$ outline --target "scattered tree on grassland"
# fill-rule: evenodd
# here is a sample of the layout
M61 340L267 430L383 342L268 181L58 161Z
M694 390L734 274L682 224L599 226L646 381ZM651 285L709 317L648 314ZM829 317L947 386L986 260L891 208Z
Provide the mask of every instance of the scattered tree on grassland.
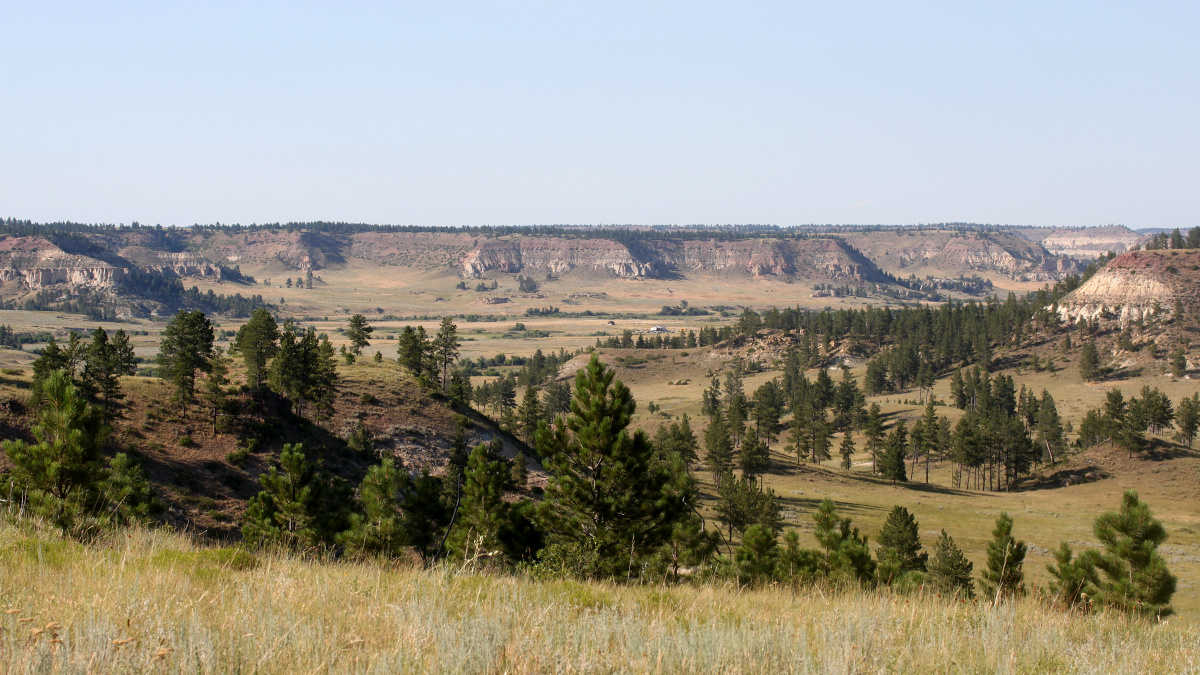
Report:
M867 583L875 576L876 562L871 556L867 537L860 535L859 530L852 527L851 518L839 519L835 503L830 499L825 497L813 516L816 525L814 535L824 551L820 564L821 571L831 579Z
M409 474L390 457L384 457L379 464L369 468L359 488L358 511L350 515L349 528L338 536L337 540L352 554L393 558L399 556L408 538L400 508L401 495L409 484Z
M903 574L916 571L925 572L929 555L921 550L918 524L915 518L905 507L897 505L893 507L879 535L876 554L878 561L878 577L885 583L891 583Z
M459 341L457 335L457 328L450 317L444 317L441 322L439 331L433 340L432 349L435 361L441 372L441 382L443 390L449 387L449 370L459 356Z
M202 311L180 311L162 331L158 361L161 371L160 376L174 385L176 390L175 399L185 409L194 400L196 373L207 373L211 367L214 336L211 323Z
M984 596L993 598L993 602L1024 593L1023 577L1023 564L1027 549L1027 545L1012 536L1013 519L1006 513L1001 513L997 519L987 551L987 567L982 574L981 585Z
M361 314L354 314L350 319L345 333L350 342L349 350L356 356L361 355L361 350L370 345L369 338L374 329L368 322L365 316Z
M268 365L277 352L280 335L276 320L266 308L259 308L254 310L251 318L237 331L231 352L240 352L245 365L247 379L253 381L255 388L261 388L264 378L268 372Z
M946 594L954 596L962 596L968 599L974 598L974 581L972 577L973 565L965 556L944 529L933 547L933 555L928 564L927 580L933 587Z

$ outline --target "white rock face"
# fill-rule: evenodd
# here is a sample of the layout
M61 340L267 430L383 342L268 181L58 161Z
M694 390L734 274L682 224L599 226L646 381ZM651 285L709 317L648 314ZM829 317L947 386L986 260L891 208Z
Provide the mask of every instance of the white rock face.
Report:
M1158 303L1160 311L1173 311L1174 290L1167 283L1144 271L1110 266L1098 272L1080 287L1064 298L1058 310L1062 320L1077 322L1114 316L1119 318L1123 326L1135 321L1149 317Z

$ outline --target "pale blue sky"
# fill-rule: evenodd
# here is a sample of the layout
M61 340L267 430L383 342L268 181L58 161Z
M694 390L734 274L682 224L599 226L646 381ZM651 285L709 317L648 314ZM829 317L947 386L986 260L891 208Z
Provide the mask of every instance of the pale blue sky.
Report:
M175 223L334 220L427 225L593 223L909 223L955 221L1065 226L1123 223L1137 228L1200 225L1200 3L1016 2L627 3L161 2L4 2L0 12L0 215L46 221Z

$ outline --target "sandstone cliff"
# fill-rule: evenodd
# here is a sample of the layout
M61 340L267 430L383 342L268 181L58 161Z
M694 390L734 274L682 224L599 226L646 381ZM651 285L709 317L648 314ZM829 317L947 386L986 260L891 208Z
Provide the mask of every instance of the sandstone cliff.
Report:
M858 248L881 268L897 276L919 275L952 276L980 273L994 273L1014 280L1033 281L1053 281L1082 268L1077 261L1048 251L1038 243L1009 232L982 232L904 228L851 233L846 235L847 241Z
M44 238L38 237L16 237L0 235L0 283L6 284L16 281L24 290L39 290L51 285L66 284L74 286L96 288L113 286L128 275L128 269L99 258L72 253Z
M1186 307L1195 308L1200 291L1200 250L1182 251L1137 251L1121 255L1111 261L1081 286L1063 298L1059 305L1059 314L1065 321L1079 321L1116 317L1124 325L1148 316L1156 310L1167 313L1173 312L1175 301L1180 299Z
M1092 258L1110 251L1121 253L1128 251L1146 238L1122 226L1104 227L1054 230L1040 239L1040 244L1052 253L1077 257Z
M883 281L884 277L870 260L844 242L833 239L642 240L630 245L613 240L520 237L488 240L466 254L461 263L461 275L476 279L492 272L514 273L535 270L562 274L578 270L603 271L625 278L650 278L698 272L727 272L754 276L791 275L828 281Z

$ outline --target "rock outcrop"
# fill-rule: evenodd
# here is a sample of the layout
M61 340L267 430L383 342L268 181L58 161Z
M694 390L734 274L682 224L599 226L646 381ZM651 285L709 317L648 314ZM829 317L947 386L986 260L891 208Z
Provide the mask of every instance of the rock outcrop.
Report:
M488 240L466 254L461 263L461 275L476 279L493 272L512 273L533 270L562 274L578 270L601 271L625 278L652 278L691 272L731 272L754 276L791 275L830 281L883 281L884 277L869 259L844 242L834 239L809 239L681 240L649 239L628 245L614 240L517 237Z
M1119 319L1122 325L1149 317L1155 312L1172 313L1176 300L1182 301L1186 307L1194 307L1200 292L1200 250L1183 251L1139 251L1123 254L1112 260L1077 289L1065 296L1059 304L1058 310L1062 319L1075 322L1099 319Z
M128 269L97 258L72 253L44 238L0 236L0 283L19 282L25 290L37 291L52 285L68 284L73 286L95 288L112 287L127 276Z
M908 228L848 233L845 238L883 269L897 276L907 276L911 273L953 277L962 274L994 273L1014 280L1031 281L1053 281L1082 268L1076 260L1049 252L1038 243L1012 233L995 231L987 232L947 230L916 230Z
M1123 226L1103 227L1053 230L1040 239L1041 245L1054 254L1086 258L1093 258L1111 251L1118 253L1124 253L1143 241L1144 237Z

